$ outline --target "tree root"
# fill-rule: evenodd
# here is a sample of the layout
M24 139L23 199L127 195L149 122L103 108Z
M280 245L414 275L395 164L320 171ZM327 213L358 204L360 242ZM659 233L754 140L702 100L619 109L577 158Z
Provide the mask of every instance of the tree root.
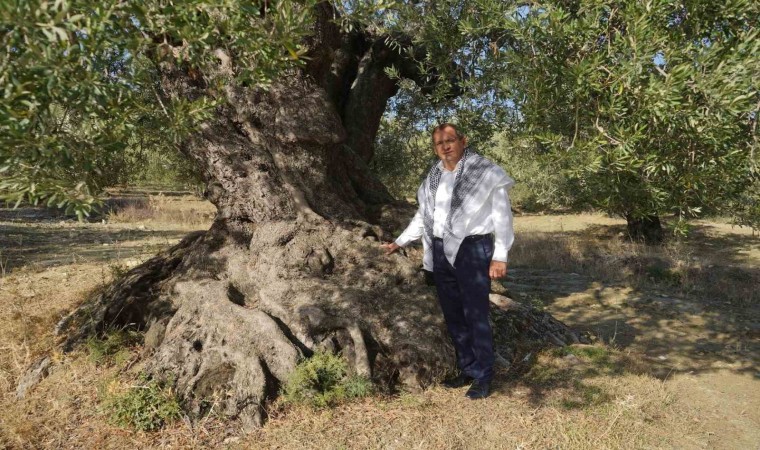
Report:
M207 232L192 235L167 251L131 270L126 276L78 308L58 325L58 331L66 337L61 346L68 351L82 338L114 326L131 326L146 331L145 346L146 370L155 376L172 379L190 414L197 417L213 409L248 426L260 425L266 416L266 409L300 361L319 349L343 353L354 373L367 376L383 387L417 390L439 380L454 368L454 354L433 289L425 285L416 256L384 255L379 246L374 228L358 223L336 225L269 221L265 226L216 224ZM545 345L566 345L578 341L578 336L550 315L528 307L499 294L490 295L498 358L505 366L524 353Z

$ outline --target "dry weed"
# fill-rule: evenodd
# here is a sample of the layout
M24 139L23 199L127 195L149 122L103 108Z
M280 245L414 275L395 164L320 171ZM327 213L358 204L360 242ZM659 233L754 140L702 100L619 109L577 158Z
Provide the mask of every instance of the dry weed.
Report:
M714 374L710 385L703 384L704 375L675 375L664 382L645 373L639 354L626 354L598 345L581 350L541 354L532 371L521 377L502 376L488 400L475 403L463 397L464 391L439 388L387 398L372 398L324 410L295 406L276 409L263 429L243 435L234 421L223 422L212 416L193 423L183 420L156 432L147 433L111 426L102 408L102 392L113 382L123 382L123 366L94 364L82 349L66 356L54 354L56 363L51 375L30 391L22 402L15 399L14 386L23 369L40 354L54 350L53 324L94 289L114 275L104 263L61 265L43 270L25 267L0 277L0 316L7 318L0 330L0 448L214 448L419 448L746 448L758 439L757 393L751 376ZM726 269L702 249L686 242L655 249L619 240L614 232L588 226L596 220L590 215L568 225L556 218L531 219L536 226L531 230L521 229L511 257L519 265L566 272L582 272L602 280L634 281L660 287L667 285L700 295L699 289L722 289L734 297L746 294L753 278L717 280L721 270L737 270L742 274L750 273L740 263ZM173 209L173 200L161 199L152 208L157 211ZM130 371L141 371L139 362ZM715 434L727 426L728 432Z
M107 218L109 223L133 224L137 223L148 224L171 224L176 227L183 228L197 228L198 226L210 224L216 212L212 204L189 195L183 196L169 196L158 194L145 197L138 197L114 199L109 202L109 210Z
M681 240L673 238L661 246L652 246L626 240L623 222L605 218L608 223L602 226L593 222L597 217L590 215L565 216L553 226L535 227L536 219L530 216L525 224L518 225L516 243L510 253L510 260L518 267L569 273L581 273L601 282L624 283L637 288L654 289L666 289L678 295L690 295L708 302L718 299L741 306L757 305L760 295L757 287L760 283L760 260L754 256L753 247L760 247L760 241L753 242L749 237L733 241L725 238L721 240L709 235L699 235L692 239ZM746 245L750 247L745 258L736 257ZM716 252L713 246L727 245L729 250ZM709 239L715 239L716 243L709 243Z

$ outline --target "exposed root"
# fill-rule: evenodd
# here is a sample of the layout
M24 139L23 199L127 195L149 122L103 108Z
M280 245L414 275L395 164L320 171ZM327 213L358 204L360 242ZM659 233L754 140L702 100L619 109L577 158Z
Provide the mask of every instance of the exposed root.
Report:
M551 345L561 347L579 343L584 339L550 314L515 301L510 298L500 294L493 293L488 297L492 305L491 312L491 317L494 324L495 344L499 358L503 359L502 365L510 365L514 361L523 359L525 355L534 354L539 350Z
M174 278L180 270L180 264L192 249L207 236L205 232L197 232L189 235L176 245L128 272L125 276L72 312L59 321L55 329L55 334L65 338L62 347L65 351L70 351L73 345L84 337L103 330L110 326L116 326L120 324L134 324L139 327L152 317L160 317L166 315L170 306L156 300L156 293L160 291L164 283Z
M417 256L384 255L378 244L378 231L365 223L324 224L287 222L261 224L216 224L206 233L193 235L176 246L129 272L124 278L81 307L58 327L69 334L64 346L68 348L84 336L114 326L131 325L146 330L146 369L155 376L172 379L192 415L203 415L212 409L249 426L260 425L266 416L266 409L299 361L320 349L342 352L356 374L372 377L381 386L403 385L405 389L416 390L435 382L453 369L455 358L433 289L424 283ZM502 295L492 294L494 325L500 362L507 366L518 356L541 345L567 345L578 338L550 315L525 306Z

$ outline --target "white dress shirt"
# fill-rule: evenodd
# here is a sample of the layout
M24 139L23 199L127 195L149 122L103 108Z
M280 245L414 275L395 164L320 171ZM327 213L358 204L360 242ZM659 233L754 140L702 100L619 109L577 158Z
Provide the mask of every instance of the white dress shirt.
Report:
M494 252L492 261L508 262L508 252L514 242L513 219L508 193L508 187L498 187L492 191L489 198L469 222L466 232L467 236L494 233ZM458 163L452 172L442 167L440 161L442 172L435 198L434 222L433 233L435 237L442 237L446 219L449 213ZM421 206L408 226L395 242L399 246L404 247L413 241L422 237L424 230L423 214Z

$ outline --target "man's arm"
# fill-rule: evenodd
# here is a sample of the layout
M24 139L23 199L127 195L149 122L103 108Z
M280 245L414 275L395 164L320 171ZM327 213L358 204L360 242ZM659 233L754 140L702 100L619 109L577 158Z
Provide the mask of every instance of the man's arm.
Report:
M407 245L413 241L422 237L424 230L424 223L420 207L417 212L408 226L394 242L381 244L381 247L386 250L386 254L390 254Z
M491 218L495 229L494 252L489 269L489 276L493 279L503 278L507 272L508 253L514 241L513 220L510 203L506 187L501 187L494 190L492 197L492 203Z

